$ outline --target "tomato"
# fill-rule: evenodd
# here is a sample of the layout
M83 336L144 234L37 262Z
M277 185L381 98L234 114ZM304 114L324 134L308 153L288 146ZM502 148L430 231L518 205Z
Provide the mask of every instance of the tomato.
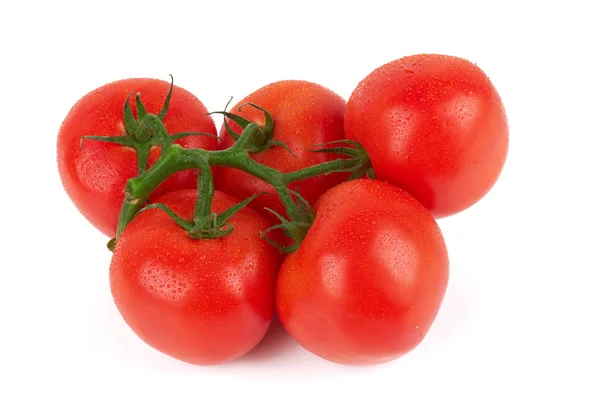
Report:
M169 91L170 83L154 79L126 79L107 84L87 94L74 105L60 127L57 144L57 158L60 175L64 188L75 205L88 221L105 234L111 237L115 235L117 221L124 195L123 189L127 180L137 175L137 156L134 149L116 144L89 140L81 141L82 136L89 135L102 136L124 136L124 117L123 106L128 95L132 91L140 93L147 112L158 114ZM216 134L216 128L204 105L193 95L184 89L174 86L170 105L163 122L169 134L184 132L203 132ZM193 171L183 171L166 180L157 190L156 195L178 189L195 187L196 179ZM216 149L218 145L216 138L202 136L191 136L176 141L184 147L200 147L208 149ZM160 148L153 148L150 154L149 163L155 162L160 153ZM129 102L135 114L135 101L133 95Z
M259 105L271 113L274 121L274 138L286 144L297 157L293 157L287 150L279 146L272 147L252 156L258 162L286 173L334 159L339 157L331 154L310 152L311 145L344 139L343 124L345 101L331 90L317 84L304 81L291 80L276 82L263 87L246 97L230 110L253 122L264 125L265 117L263 112L247 105L238 113L238 107L243 104L249 102ZM285 210L274 189L268 184L242 171L230 168L221 168L220 174L216 181L216 188L231 194L241 199L260 192L267 192L269 196L262 196L252 202L250 206L262 213L266 206L285 216ZM334 173L329 175L324 175L291 184L290 188L299 192L311 205L327 190L347 178L345 174ZM234 142L223 125L220 132L222 149L230 147ZM243 130L233 122L229 122L230 127L238 134Z
M442 301L448 283L448 259L444 239L433 217L419 202L403 190L383 181L361 179L344 183L325 193L318 202L315 221L298 250L287 257L280 270L276 288L276 308L282 324L295 340L308 350L325 359L341 364L370 364L390 361L411 350L421 342L432 324Z
M274 309L274 286L280 255L276 249L260 238L259 233L270 225L254 210L245 208L229 220L234 228L233 234L217 239L190 239L185 231L175 224L166 213L155 209L141 212L125 230L116 246L110 268L110 285L115 304L126 322L139 337L157 350L189 363L204 365L221 363L241 356L249 351L262 339L270 324ZM168 205L179 215L187 219L192 218L196 194L194 190L186 189L165 194L156 200ZM232 196L216 191L212 211L220 213L237 202Z
M488 78L480 68L468 61L457 57L429 54L406 57L389 63L378 68L361 81L350 97L345 115L345 133L348 138L359 141L370 155L376 177L404 188L428 208L435 217L444 217L468 208L484 196L494 185L504 165L508 148L508 126L504 108L496 90Z

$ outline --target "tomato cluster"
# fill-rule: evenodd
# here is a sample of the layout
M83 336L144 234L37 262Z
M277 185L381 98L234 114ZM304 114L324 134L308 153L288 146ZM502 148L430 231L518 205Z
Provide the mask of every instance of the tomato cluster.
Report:
M222 363L243 356L262 340L276 311L285 329L303 347L324 359L343 364L372 364L390 361L415 348L422 341L438 313L448 282L448 258L445 243L435 218L457 213L473 205L491 189L503 168L508 148L508 128L505 112L498 93L480 68L461 58L438 55L418 55L399 59L376 69L358 84L347 103L328 88L304 81L280 81L261 88L223 114L224 122L219 134L204 105L190 92L161 80L129 79L110 83L85 95L70 111L58 133L58 167L65 190L84 217L116 243L110 267L110 284L115 304L127 324L142 340L165 354L193 364L206 365Z

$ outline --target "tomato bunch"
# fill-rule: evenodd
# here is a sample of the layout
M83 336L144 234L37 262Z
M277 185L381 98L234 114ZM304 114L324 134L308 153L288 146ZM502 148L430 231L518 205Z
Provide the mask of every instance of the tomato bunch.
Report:
M342 364L372 364L390 361L415 348L424 339L438 312L448 284L449 264L445 241L435 219L467 210L487 193L500 175L508 150L508 125L501 99L487 76L475 64L457 57L430 54L405 57L379 67L360 82L347 102L326 87L303 81L279 81L259 89L228 110L214 112L224 118L219 134L205 106L192 93L162 80L130 79L110 83L85 95L69 112L58 134L57 161L64 188L85 219L111 238L110 288L117 308L133 331L150 346L177 359L200 365L218 364L243 356L262 340L276 311L286 331L303 347L322 358Z

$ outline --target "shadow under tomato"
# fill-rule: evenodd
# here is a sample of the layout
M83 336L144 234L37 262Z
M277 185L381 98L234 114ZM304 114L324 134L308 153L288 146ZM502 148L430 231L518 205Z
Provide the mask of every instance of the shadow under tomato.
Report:
M262 362L291 353L299 346L285 330L282 325L278 317L275 315L269 328L265 336L259 344L252 350L244 356L237 360L233 361L235 363Z
M440 344L452 339L453 335L460 335L466 328L466 326L472 323L476 312L477 302L477 294L473 287L467 282L463 281L459 281L451 278L449 285L439 312L428 335L431 341Z

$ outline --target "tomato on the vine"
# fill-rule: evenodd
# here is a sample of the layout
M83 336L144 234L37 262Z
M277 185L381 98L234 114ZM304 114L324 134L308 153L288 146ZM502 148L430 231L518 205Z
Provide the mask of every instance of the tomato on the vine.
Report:
M504 165L508 148L508 126L504 108L496 90L484 72L471 62L457 57L426 54L406 57L393 61L378 68L361 81L350 97L345 115L345 133L348 138L359 141L369 153L376 177L394 184L408 191L430 210L435 217L447 216L468 208L484 196L494 185Z
M163 80L139 78L121 80L107 84L87 94L74 105L60 127L57 144L57 158L60 175L65 190L79 211L98 229L108 236L114 236L120 209L123 201L125 184L128 179L138 175L136 153L134 149L117 144L91 140L82 140L82 136L121 136L125 135L124 118L124 104L130 92L139 93L148 113L159 114L171 85ZM216 135L216 128L214 122L199 99L184 89L174 86L170 104L163 123L169 134L184 132L203 132ZM195 187L196 179L193 171L182 171L172 176L159 187L154 196L178 189ZM204 136L189 136L175 142L185 147L199 147L211 150L217 149L218 144L216 138ZM149 164L154 164L160 153L160 147L155 147L150 151ZM133 95L130 99L131 107L136 114L135 99Z
M265 125L265 113L248 105L239 110L240 106L249 102L264 108L272 115L274 122L274 139L284 143L295 156L281 146L274 146L251 156L257 161L267 166L275 168L284 173L297 170L337 158L335 154L310 152L317 149L314 145L344 139L343 124L345 101L338 95L323 86L310 82L294 80L276 82L263 87L247 96L232 108L231 112L240 115L250 121ZM270 195L260 197L251 203L250 207L262 212L266 206L285 216L284 208L272 186L242 171L231 168L221 168L216 181L216 188L240 198L245 198L260 192L265 192ZM307 179L290 185L290 189L297 190L311 205L328 189L343 181L347 174L330 174ZM221 150L229 147L235 142L223 125L220 131L221 140L220 145ZM228 125L237 133L241 133L242 129L230 120Z
M433 217L417 200L401 189L382 181L360 179L341 184L325 193L318 202L316 218L299 249L287 257L280 270L276 288L276 308L283 326L302 346L320 357L342 364L369 364L390 361L411 350L422 341L435 318L445 293L448 279L448 258L444 239Z
M190 363L204 365L221 363L241 356L249 351L261 340L270 324L274 310L274 287L281 254L258 235L269 226L265 218L249 208L244 208L228 220L234 227L232 234L218 239L191 239L165 212L153 209L141 212L126 228L116 246L110 268L110 284L115 303L126 322L139 337L151 346L173 357ZM165 194L156 200L167 205L182 218L191 219L196 199L196 190L188 189ZM212 212L220 213L237 203L237 199L217 191L212 202Z

